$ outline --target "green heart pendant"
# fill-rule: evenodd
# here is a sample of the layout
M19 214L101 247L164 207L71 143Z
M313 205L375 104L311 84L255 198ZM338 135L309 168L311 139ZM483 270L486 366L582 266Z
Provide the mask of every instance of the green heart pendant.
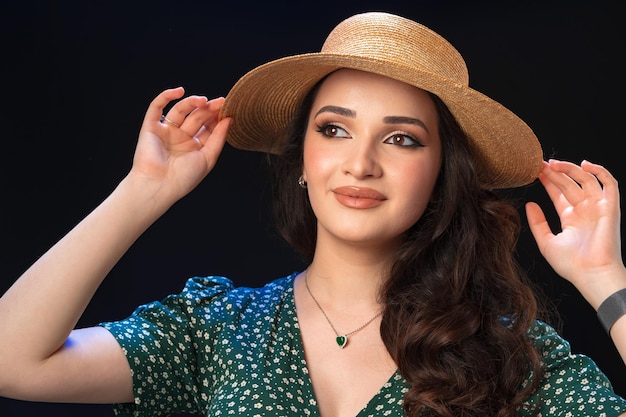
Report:
M348 340L347 336L343 335L344 336L337 336L336 338L336 342L341 349L343 349L346 345L348 341Z

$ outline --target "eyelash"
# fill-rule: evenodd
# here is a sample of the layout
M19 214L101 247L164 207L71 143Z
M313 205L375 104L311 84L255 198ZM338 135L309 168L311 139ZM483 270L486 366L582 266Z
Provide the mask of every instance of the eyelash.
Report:
M411 148L420 147L424 147L424 146L418 139L411 135L404 133L394 133L394 134L389 137L390 138L385 139L384 143L392 144L395 145L403 147ZM391 143L387 141L392 140L398 137L399 137L405 140L407 139L411 141L412 143L408 145L400 145L396 143Z
M417 138L410 134L402 132L398 132L389 136L383 143L396 145L401 147L412 148L425 146ZM332 123L325 123L317 125L316 131L321 134L325 137L330 138L335 138L338 136L334 136L327 133L329 129L335 129L344 131L346 130ZM403 145L395 143L394 138L398 138L398 137L404 140L408 140L414 143L407 145ZM389 142L391 140L394 142Z
M345 131L345 129L331 123L325 123L323 124L317 125L317 127L316 131L328 138L334 138L337 136L329 135L326 131L331 128Z

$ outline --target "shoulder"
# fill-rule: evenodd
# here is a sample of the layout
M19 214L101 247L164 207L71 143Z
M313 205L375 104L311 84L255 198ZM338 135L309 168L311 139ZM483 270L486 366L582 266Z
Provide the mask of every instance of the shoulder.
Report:
M527 334L540 356L542 364L542 373L539 385L530 403L541 404L542 410L551 415L563 412L575 412L570 415L596 415L597 407L611 415L626 411L626 401L614 392L609 380L592 359L585 355L572 353L570 345L555 329L546 323L537 320L531 327Z
M228 311L245 309L249 304L262 305L280 304L287 295L291 293L293 286L293 282L297 273L295 272L287 276L273 280L260 287L236 287L230 278L220 276L194 277L188 280L182 292L171 296L175 299L184 299L188 306L194 308L205 308L209 305L216 310Z
M537 319L528 332L528 336L540 356L545 377L548 378L554 374L560 374L585 372L590 371L600 379L605 380L604 376L592 359L585 355L573 353L569 342L562 337L551 325Z
M269 310L272 304L276 305L281 303L290 293L297 272L288 276L276 279L259 288L236 287L231 279L221 276L194 277L187 280L183 289L179 293L171 294L159 301L155 301L138 306L128 319L116 322L125 327L134 322L148 322L156 323L161 328L166 322L170 326L179 326L186 321L192 323L198 320L205 322L219 322L230 316L236 315L252 307L256 310ZM108 328L112 328L112 324L103 324Z
M569 342L562 338L554 328L548 324L537 319L526 334L542 357L542 360L550 362L558 361L561 358L566 358L571 354L571 350Z
M202 277L198 276L194 277L188 279L182 291L177 294L173 294L167 297L179 297L197 300L209 299L225 297L231 298L270 297L281 294L292 287L295 276L298 274L295 272L287 276L273 280L261 287L256 288L250 287L237 287L231 279L223 276L206 276Z

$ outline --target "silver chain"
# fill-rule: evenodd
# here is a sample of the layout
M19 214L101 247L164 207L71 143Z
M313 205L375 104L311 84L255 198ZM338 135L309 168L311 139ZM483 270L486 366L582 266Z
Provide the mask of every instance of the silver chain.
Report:
M310 296L324 316L327 321L335 333L337 337L342 336L347 337L361 330L367 326L371 323L382 314L382 311L377 314L365 323L356 329L350 332L343 334L343 335L338 332L332 323L328 316L323 309L320 304L314 296L309 287L307 278L307 274L305 274L304 279L306 288Z

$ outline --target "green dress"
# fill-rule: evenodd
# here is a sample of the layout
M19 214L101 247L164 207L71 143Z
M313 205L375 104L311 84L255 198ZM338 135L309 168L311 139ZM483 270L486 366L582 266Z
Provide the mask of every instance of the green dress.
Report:
M285 417L320 416L305 360L293 296L295 273L271 282L261 288L236 288L229 279L222 277L196 277L188 280L182 292L140 307L129 317L123 321L102 323L118 340L129 362L133 378L134 403L114 405L114 412L121 416L165 416L177 413L191 413L208 416L278 416ZM585 356L570 354L569 344L546 324L538 321L528 334L543 354L545 374L538 389L529 402L541 398L543 405L541 416L616 416L626 411L626 401L613 393L610 383L592 360ZM383 416L403 417L402 399L409 386L406 382L396 371L356 417Z

